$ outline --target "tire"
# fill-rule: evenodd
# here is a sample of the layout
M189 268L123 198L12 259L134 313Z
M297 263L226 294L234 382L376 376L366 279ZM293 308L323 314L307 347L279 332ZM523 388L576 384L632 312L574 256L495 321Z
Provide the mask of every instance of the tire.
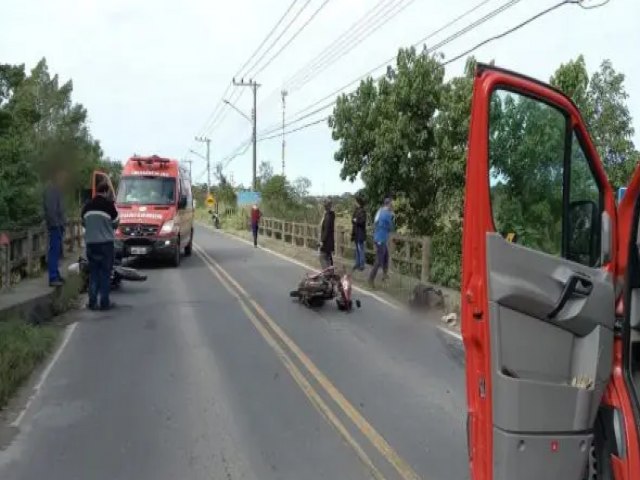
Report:
M180 239L178 238L177 244L175 247L171 261L171 266L175 268L179 267L181 259L181 254Z
M187 257L191 256L192 252L193 236L193 231L192 229L190 240L187 246L185 246L184 251L185 256Z

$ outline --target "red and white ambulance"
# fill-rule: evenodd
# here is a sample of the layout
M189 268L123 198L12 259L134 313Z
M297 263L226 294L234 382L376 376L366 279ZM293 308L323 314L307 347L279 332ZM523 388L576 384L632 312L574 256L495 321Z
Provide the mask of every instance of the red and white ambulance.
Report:
M120 225L116 233L116 256L122 257L133 256L155 257L169 259L174 267L179 265L182 251L187 257L192 252L194 212L190 178L187 171L181 167L178 161L153 155L149 157L132 157L125 164L116 195L116 204L120 219Z

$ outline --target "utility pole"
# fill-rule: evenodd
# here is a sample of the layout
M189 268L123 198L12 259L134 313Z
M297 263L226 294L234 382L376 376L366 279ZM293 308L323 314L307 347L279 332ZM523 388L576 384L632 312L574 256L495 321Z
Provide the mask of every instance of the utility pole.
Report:
M285 175L285 121L286 97L288 93L284 88L281 92L282 104L282 172L283 178Z
M245 82L243 78L239 83L233 78L233 86L251 87L253 95L253 106L251 118L253 125L253 131L252 135L253 145L253 154L252 177L252 187L254 191L257 189L257 134L256 130L257 122L257 90L260 84L253 80Z
M207 174L207 194L209 195L211 190L210 188L211 184L210 171L210 142L211 140L207 137L195 137L195 141L201 142L206 144L206 152Z

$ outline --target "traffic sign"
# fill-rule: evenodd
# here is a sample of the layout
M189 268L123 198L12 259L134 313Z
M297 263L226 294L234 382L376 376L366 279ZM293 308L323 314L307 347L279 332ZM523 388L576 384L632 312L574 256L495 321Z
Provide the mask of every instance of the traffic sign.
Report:
M209 207L212 207L215 203L215 199L213 195L211 194L210 193L207 197L206 202Z

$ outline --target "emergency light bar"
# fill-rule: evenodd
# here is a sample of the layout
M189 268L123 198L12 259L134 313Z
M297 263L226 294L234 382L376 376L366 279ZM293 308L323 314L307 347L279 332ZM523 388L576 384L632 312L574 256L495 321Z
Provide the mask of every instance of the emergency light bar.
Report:
M137 162L138 166L142 166L143 163L147 165L159 164L162 167L166 167L170 163L170 159L162 158L156 155L152 155L154 156L144 158L140 157L135 158L136 162Z

